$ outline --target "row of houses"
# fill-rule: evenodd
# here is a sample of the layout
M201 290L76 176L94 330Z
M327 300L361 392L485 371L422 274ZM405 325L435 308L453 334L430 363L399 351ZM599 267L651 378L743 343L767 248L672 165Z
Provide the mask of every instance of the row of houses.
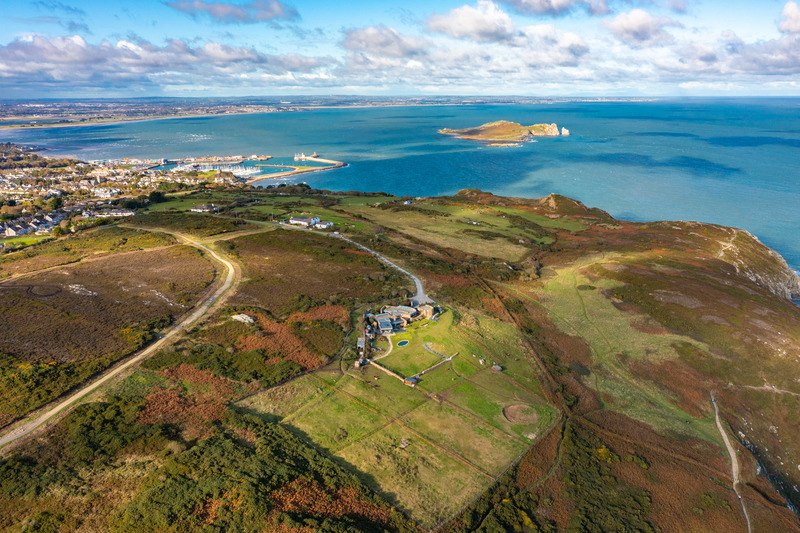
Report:
M0 223L0 234L9 237L13 237L31 234L45 234L50 232L55 225L66 218L64 214L55 212L39 216L33 216L15 219L6 223Z
M106 210L101 210L97 211L91 210L86 210L81 213L82 216L86 218L103 218L126 217L133 216L137 213L129 209L108 209Z

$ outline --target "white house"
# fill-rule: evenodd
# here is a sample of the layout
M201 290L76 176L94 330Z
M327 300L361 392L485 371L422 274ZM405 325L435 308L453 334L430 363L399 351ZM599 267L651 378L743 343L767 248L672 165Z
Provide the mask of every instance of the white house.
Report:
M320 219L317 217L302 217L294 216L289 219L289 224L302 226L307 227L314 226L320 222Z
M213 204L202 204L194 207L189 211L199 213L214 213L219 211L218 207Z
M91 192L94 196L102 198L110 198L118 195L122 192L118 189L114 188L93 188Z

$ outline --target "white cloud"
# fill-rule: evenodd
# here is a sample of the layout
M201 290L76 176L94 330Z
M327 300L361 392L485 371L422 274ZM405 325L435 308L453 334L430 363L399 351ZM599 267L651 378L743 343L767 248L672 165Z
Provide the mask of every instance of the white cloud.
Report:
M349 50L368 52L372 54L393 57L406 57L423 53L430 45L425 39L404 36L394 29L383 25L361 28L345 30L345 37L341 43L343 47Z
M501 0L505 3L511 5L514 10L522 14L539 15L560 16L568 14L578 8L582 8L591 14L596 15L603 15L609 13L609 8L606 0Z
M465 38L479 42L500 42L509 40L515 33L514 25L508 14L503 11L491 0L478 0L477 7L466 5L452 10L444 15L436 14L429 17L427 26L429 31L442 33L457 38Z
M800 8L796 2L790 0L785 5L782 11L783 20L781 22L779 26L780 31L786 33L800 33Z
M556 65L563 66L577 66L581 57L589 52L589 48L582 38L576 34L567 32L558 32L553 25L539 25L522 28L527 40L526 53L523 57L527 65L532 66Z
M336 61L331 58L316 58L293 54L271 55L262 53L250 47L236 47L209 41L195 47L183 40L170 40L162 47L143 40L125 39L112 44L106 41L96 44L87 43L82 37L75 35L51 38L40 36L14 40L7 45L0 45L0 85L23 83L33 86L47 85L59 82L67 86L87 86L98 87L124 85L151 85L166 76L176 83L192 84L200 74L206 82L216 80L224 85L230 83L227 77L232 73L268 74L275 76L289 74L306 75Z
M674 41L673 36L664 29L668 26L681 26L681 24L667 17L656 17L641 9L634 9L627 13L623 13L605 23L608 28L614 35L620 41L634 47L647 47L668 44Z

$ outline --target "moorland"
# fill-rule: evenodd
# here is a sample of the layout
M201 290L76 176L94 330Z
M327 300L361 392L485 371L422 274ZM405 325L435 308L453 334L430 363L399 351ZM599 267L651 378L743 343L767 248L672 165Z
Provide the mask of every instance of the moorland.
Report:
M7 530L116 531L208 530L273 531L746 531L746 511L754 531L800 531L796 514L800 418L795 358L800 351L800 309L788 299L800 293L800 282L781 258L744 231L708 224L681 222L632 223L556 194L537 200L501 197L470 189L449 197L417 198L314 190L303 184L262 188L202 188L182 192L140 209L141 214L0 255L3 341L3 435L38 415L45 406L165 333L219 286L226 268L190 242L200 243L232 263L235 282L201 317L138 364L72 405L47 425L3 447L0 470L0 527ZM370 342L372 364L358 364L357 339L365 335L365 317L387 304L406 304L414 289L410 279L336 233L381 254L419 277L440 312ZM293 216L314 216L334 222L333 230L306 230L278 223ZM731 459L719 428L730 439L740 471L735 496ZM412 388L377 367L406 377L436 366ZM192 205L212 202L220 208L216 216L188 213ZM719 407L719 426L710 393Z

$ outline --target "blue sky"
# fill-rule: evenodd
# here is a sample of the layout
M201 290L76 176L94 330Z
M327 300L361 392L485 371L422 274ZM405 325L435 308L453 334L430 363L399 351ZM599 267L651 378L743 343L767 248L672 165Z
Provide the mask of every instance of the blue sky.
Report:
M800 8L796 0L477 0L469 2L442 0L412 0L394 3L358 1L335 2L276 0L81 0L4 0L0 42L0 97L201 96L308 94L416 95L641 96L676 95L800 95Z

